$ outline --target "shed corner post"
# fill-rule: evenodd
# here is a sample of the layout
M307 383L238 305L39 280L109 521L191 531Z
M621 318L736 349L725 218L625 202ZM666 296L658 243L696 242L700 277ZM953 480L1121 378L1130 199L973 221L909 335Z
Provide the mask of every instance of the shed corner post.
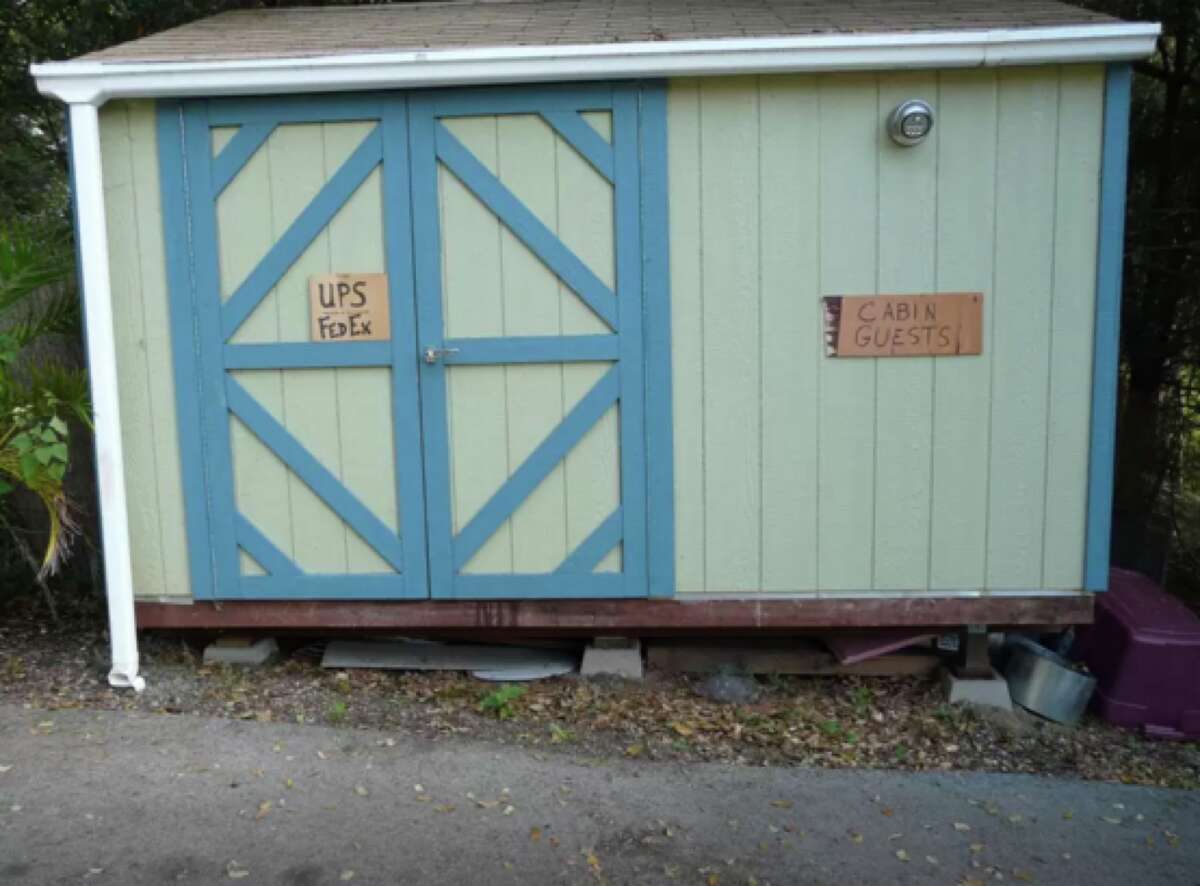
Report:
M1115 474L1116 430L1119 363L1119 342L1131 96L1132 88L1132 66L1128 63L1110 63L1106 68L1096 283L1096 315L1094 337L1092 408L1084 572L1084 591L1103 592L1108 588Z
M111 667L108 677L110 686L144 691L145 683L139 672L130 539L119 404L117 361L104 198L98 109L104 98L69 104L71 169L84 309L86 340L93 412L102 545L111 650Z

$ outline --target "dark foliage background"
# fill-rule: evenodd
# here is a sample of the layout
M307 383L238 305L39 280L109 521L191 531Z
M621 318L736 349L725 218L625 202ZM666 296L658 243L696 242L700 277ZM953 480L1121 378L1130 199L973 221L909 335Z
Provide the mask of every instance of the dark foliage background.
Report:
M1200 226L1200 4L1195 0L1085 0L1084 5L1125 18L1163 22L1165 33L1154 58L1136 66L1126 242L1114 558L1158 577L1183 596L1200 601ZM32 61L67 58L225 10L302 4L267 0L0 0L0 219L17 219L36 224L61 223L69 216L63 107L38 95L27 70ZM339 5L311 0L302 5Z

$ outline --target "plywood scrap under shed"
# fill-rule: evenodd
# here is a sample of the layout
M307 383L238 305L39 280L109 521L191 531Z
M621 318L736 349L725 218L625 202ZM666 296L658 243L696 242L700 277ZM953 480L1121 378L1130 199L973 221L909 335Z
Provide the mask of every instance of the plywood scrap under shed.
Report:
M337 640L329 643L322 660L322 668L371 668L401 670L428 670L469 671L480 679L522 681L558 676L574 671L578 664L578 655L570 651L526 647L444 643L416 640L399 639L395 640Z
M648 642L647 667L669 672L684 673L716 673L726 671L753 674L892 676L922 675L930 673L940 665L940 657L931 652L900 652L852 664L843 664L819 642L813 640L717 642L660 640Z

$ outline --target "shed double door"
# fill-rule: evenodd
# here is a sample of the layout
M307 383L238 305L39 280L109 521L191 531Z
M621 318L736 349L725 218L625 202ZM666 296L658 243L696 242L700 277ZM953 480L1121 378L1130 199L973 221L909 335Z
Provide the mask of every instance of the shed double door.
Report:
M646 595L645 459L637 86L594 86L163 103L159 133L194 595L202 599L340 599L602 597ZM309 280L328 273L386 273L390 336L384 340L312 341Z

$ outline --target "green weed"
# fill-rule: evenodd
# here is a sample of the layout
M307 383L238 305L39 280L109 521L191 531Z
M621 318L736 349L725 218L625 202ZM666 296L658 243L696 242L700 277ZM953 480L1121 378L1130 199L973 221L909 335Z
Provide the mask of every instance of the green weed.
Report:
M479 711L490 714L502 720L513 719L517 713L514 703L526 693L526 687L520 685L504 684L500 688L481 697L478 707Z

